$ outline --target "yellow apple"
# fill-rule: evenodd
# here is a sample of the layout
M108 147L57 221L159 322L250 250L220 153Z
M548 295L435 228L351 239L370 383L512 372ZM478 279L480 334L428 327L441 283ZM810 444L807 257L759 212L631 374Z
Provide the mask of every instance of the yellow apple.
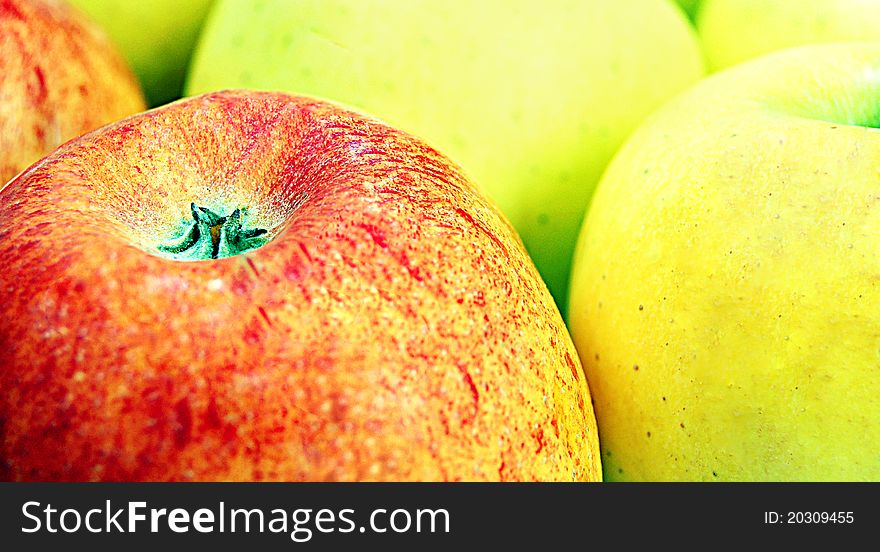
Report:
M880 104L880 43L809 46L769 55L713 76L669 104L647 121L619 152L600 183L580 237L572 279L570 314L572 331L590 383L599 423L605 477L618 480L877 480L880 476Z
M808 44L855 41L880 41L880 0L702 0L697 22L708 65L711 70L719 70L772 51Z
M592 191L610 157L643 117L702 76L702 59L695 33L679 9L666 0L447 1L421 0L362 2L347 0L272 0L260 2L219 1L207 21L196 51L187 85L188 94L238 87L289 91L331 99L359 108L423 138L454 159L493 197L519 232L557 302L564 299L577 232Z

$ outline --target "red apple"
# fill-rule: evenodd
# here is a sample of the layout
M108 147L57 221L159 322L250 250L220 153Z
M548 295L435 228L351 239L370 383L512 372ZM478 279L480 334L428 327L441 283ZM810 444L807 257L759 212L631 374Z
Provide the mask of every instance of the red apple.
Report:
M104 34L97 26L60 1L44 0L0 0L0 186L23 169L64 142L107 123L145 109L144 99L136 79Z
M510 225L447 158L412 137L369 118L317 100L280 94L238 91L215 93L178 102L116 123L71 142L23 173L0 192L0 367L0 476L14 480L591 480L600 479L596 426L588 388L572 342L548 291Z

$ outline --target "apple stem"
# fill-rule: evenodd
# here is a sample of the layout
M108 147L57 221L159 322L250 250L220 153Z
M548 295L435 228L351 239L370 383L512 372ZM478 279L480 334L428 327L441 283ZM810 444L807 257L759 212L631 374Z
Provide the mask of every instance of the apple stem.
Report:
M191 213L195 222L187 233L167 244L157 246L160 251L171 254L182 260L194 260L215 259L233 256L262 246L267 240L267 230L261 228L255 229L244 229L242 223L242 209L236 208L229 216L221 216L205 207L198 207L195 203L191 203Z

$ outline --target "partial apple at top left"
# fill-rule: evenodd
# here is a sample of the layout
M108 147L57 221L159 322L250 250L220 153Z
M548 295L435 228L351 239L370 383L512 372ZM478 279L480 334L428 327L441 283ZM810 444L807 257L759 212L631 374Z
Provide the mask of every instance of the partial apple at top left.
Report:
M99 27L60 1L42 0L0 0L0 187L19 173L64 142L110 122L146 109L142 91L132 72Z

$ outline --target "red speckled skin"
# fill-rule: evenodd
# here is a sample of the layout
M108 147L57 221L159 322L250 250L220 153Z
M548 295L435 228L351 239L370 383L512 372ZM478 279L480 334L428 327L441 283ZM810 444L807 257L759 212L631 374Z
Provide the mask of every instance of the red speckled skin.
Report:
M416 139L363 116L315 100L273 93L221 92L186 100L121 121L65 145L0 191L0 367L0 477L15 480L599 480L598 436L588 388L572 342L549 293L511 227L446 158ZM190 201L222 211L245 205L252 223L273 229L274 239L258 250L215 261L179 262L147 252L174 235L186 220Z
M144 99L136 79L104 34L96 25L58 0L0 0L0 186L20 171L64 142L102 125L145 109Z

